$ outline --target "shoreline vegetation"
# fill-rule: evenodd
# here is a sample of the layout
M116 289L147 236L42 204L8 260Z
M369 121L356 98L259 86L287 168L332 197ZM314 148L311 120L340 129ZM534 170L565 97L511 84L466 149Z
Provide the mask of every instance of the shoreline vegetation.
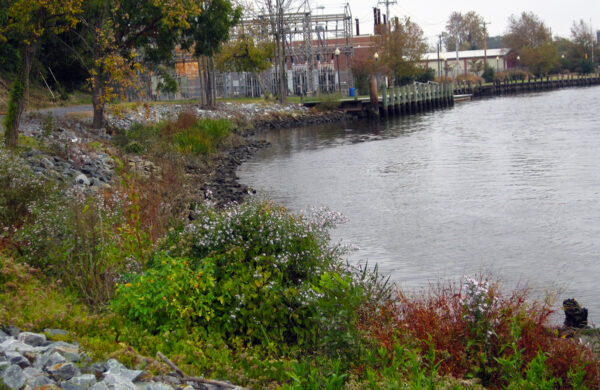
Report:
M253 389L596 389L600 382L596 329L573 330L552 326L548 319L558 308L552 296L540 302L533 299L526 288L508 291L486 274L433 286L426 291L410 293L396 288L372 266L356 267L345 262L345 248L333 245L327 232L344 218L329 210L317 209L296 215L266 199L243 199L248 190L236 183L235 168L265 144L255 142L252 135L269 129L344 120L344 113L293 110L270 113L250 120L234 102L238 116L206 118L189 107L158 121L141 121L126 128L108 127L105 134L92 133L81 120L60 122L44 117L24 133L25 145L13 152L0 147L0 328L39 332L50 328L67 330L58 339L77 344L95 360L117 359L131 369L138 369L165 380L173 369L156 356L160 352L188 375L214 379ZM82 172L86 178L65 179L68 171ZM98 175L92 168L99 160L106 166ZM68 138L51 136L68 133Z

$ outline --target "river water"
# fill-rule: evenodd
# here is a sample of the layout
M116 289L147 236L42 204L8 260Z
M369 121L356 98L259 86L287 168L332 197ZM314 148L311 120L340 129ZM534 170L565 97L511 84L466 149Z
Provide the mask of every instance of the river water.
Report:
M375 263L401 287L415 291L437 281L458 280L464 275L487 274L509 286L527 284L540 294L547 289L558 291L560 300L573 296L590 309L590 318L600 325L600 159L600 87L588 87L460 103L448 109L386 121L358 121L341 125L274 131L263 136L273 144L237 171L242 182L296 212L315 206L326 206L345 215L349 221L333 231L334 239L357 247L349 256L350 261Z

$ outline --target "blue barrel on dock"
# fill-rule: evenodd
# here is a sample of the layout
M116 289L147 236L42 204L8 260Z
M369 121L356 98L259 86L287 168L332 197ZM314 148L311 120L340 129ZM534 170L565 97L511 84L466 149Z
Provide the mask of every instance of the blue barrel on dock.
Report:
M349 89L349 96L351 97L355 97L356 95L356 89L352 87L350 88Z

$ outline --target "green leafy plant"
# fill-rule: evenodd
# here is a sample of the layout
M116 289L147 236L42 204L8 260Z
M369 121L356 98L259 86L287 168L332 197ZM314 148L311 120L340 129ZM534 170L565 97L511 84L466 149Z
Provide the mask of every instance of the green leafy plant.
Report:
M292 366L293 370L287 374L292 380L292 385L283 386L283 390L337 390L342 389L349 375L341 373L341 364L340 360L334 360L329 367L314 367L305 362L303 363L295 362ZM317 363L321 363L319 360Z
M156 329L202 327L231 340L241 338L253 343L258 342L270 348L287 344L307 344L315 342L320 331L331 325L335 313L321 307L324 297L333 294L345 296L344 291L351 292L352 288L346 276L338 276L339 285L330 284L328 289L322 288L330 273L341 265L336 250L327 247L328 239L327 230L340 216L320 210L311 217L294 215L268 202L250 201L241 205L232 205L222 211L206 206L199 209L194 222L181 232L173 231L164 245L166 254L174 258L178 271L170 276L161 261L155 260L144 274L131 275L131 288L120 289L113 303L115 310L135 321L150 324ZM170 315L173 296L147 306L140 298L149 284L147 275L152 275L154 282L169 292L173 283L186 290L189 297L180 302L179 312L189 313L189 317ZM353 298L345 304L348 315L359 303L359 298ZM204 290L193 290L193 284L201 282ZM202 302L201 313L195 306L198 302ZM198 281L186 280L197 274ZM334 300L333 295L326 299Z

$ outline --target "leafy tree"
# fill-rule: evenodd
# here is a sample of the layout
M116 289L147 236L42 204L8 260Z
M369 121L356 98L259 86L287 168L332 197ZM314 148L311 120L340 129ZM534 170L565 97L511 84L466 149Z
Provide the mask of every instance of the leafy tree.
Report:
M419 72L417 73L414 80L422 83L426 83L435 79L436 72L435 69L426 67L428 68L422 67L424 68L419 68Z
M10 41L18 47L19 61L17 76L11 87L10 98L8 109L4 124L5 130L5 145L9 147L16 147L18 138L18 130L25 103L25 99L29 86L30 73L44 34L61 33L77 25L77 16L81 11L82 0L41 0L37 1L25 0L4 0L0 5L0 18L7 22L0 25L0 41L5 42Z
M199 70L204 69L203 75L206 95L206 103L210 105L214 104L216 100L215 87L213 78L215 65L213 56L219 51L223 43L229 39L229 33L232 27L236 25L241 18L242 10L239 6L235 7L230 0L212 0L201 2L200 14L190 18L188 28L184 30L184 37L186 37L182 45L182 49L188 50L193 49L194 55L200 58L199 65Z
M521 58L522 63L528 67L531 72L539 76L543 76L549 73L558 63L558 55L556 47L552 42L548 42L535 48L527 46L522 49Z
M408 17L401 19L395 18L391 21L389 30L382 29L382 33L374 37L375 46L379 53L379 61L396 80L396 83L402 84L413 80L420 72L418 65L423 55L427 49L427 45L423 37L423 31L417 24L412 22Z
M443 34L444 43L448 51L455 51L458 39L459 50L474 50L484 47L484 34L483 25L484 21L482 17L473 10L464 14L457 12L453 12L448 19L446 26L446 30Z
M518 20L513 14L509 19L509 26L504 41L513 51L514 56L521 55L521 64L527 67L534 73L538 75L544 75L554 68L558 62L558 54L555 46L553 45L551 31L536 15L530 12L523 12Z
M499 36L492 36L487 38L487 43L488 49L495 49L502 48L504 47L503 36L497 35Z
M200 13L199 4L193 0L86 0L85 5L85 13L81 21L84 28L80 37L85 41L86 53L79 54L81 58L91 58L90 79L94 112L93 128L102 128L105 104L121 95L129 88L137 88L137 77L142 68L142 63L153 64L171 59L174 47L184 28L189 28L188 18Z
M275 45L271 42L265 40L261 41L257 40L252 34L242 32L239 36L225 44L223 48L216 58L217 60L217 66L220 70L240 72L251 72L259 82L262 91L267 93L267 89L263 80L259 74L271 66L271 58L273 58L275 53Z

